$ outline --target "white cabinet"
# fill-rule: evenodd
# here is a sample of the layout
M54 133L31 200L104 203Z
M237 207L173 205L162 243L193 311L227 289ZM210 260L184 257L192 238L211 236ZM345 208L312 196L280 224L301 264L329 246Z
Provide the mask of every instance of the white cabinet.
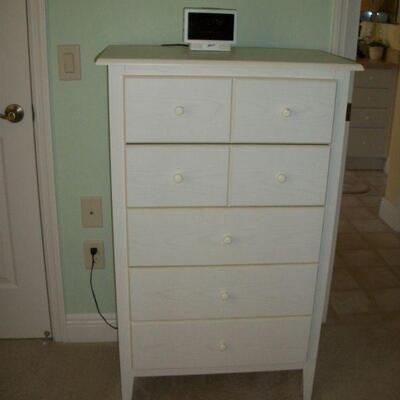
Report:
M123 400L131 400L134 377L145 376L262 371L300 369L304 370L304 400L310 400L321 325L331 269L344 160L346 103L350 72L361 68L350 61L318 51L303 50L236 49L226 54L193 53L181 48L110 46L97 60L97 64L109 66L110 133L114 245L122 390Z

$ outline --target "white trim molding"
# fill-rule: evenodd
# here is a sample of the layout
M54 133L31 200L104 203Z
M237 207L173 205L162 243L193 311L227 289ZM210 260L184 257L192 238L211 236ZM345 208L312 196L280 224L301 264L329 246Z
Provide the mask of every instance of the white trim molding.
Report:
M360 15L361 5L361 0L334 0L333 4L331 28L331 42L330 51L335 54L354 59L356 51L356 43L353 38L358 37L358 23Z
M66 318L66 324L67 330L66 340L69 342L77 342L81 343L90 342L118 342L117 334L117 330L113 329L105 324L105 323L98 314L68 314ZM116 314L104 314L104 316L111 324L116 325Z
M46 19L45 0L27 0L28 30L29 34L32 99L35 117L34 124L37 169L44 254L46 269L47 286L52 330L52 336L55 341L65 341L66 335L65 314L59 244L54 173L50 108L49 81L48 69L46 27Z
M382 198L380 206L379 215L382 220L394 230L397 232L400 232L400 206L398 207L389 202L386 198Z
M333 5L332 15L331 30L331 44L330 51L335 54L339 55L343 54L344 45L345 41L344 38L345 34L345 30L342 28L346 26L346 21L345 21L347 17L345 11L345 4L348 0L334 0Z

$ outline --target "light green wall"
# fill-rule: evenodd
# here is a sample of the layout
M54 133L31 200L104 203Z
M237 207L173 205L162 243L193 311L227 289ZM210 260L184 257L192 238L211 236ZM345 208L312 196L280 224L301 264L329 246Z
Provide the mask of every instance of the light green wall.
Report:
M82 242L86 239L101 239L105 241L107 269L95 272L95 283L101 307L107 313L115 310L112 258L109 155L107 111L107 87L105 67L96 67L93 62L96 55L108 44L155 44L181 41L182 11L184 7L208 7L235 8L239 11L238 28L238 46L290 47L328 49L329 43L332 0L208 0L105 0L47 0L50 77L54 142L55 169L66 313L87 313L95 311L88 286L88 272L84 269L82 259ZM57 48L58 44L81 44L82 80L66 82L57 80ZM82 229L80 221L80 196L102 195L104 207L104 229Z

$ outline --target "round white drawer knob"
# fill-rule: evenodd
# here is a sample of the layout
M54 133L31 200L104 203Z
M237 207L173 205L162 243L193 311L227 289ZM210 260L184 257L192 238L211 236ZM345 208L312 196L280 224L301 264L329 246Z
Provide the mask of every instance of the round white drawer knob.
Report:
M175 183L179 184L183 182L184 178L183 174L179 173L178 173L176 174L175 174L173 178Z
M230 297L229 293L227 291L223 290L222 290L220 294L222 300L228 300Z
M287 176L285 174L281 173L276 176L276 180L280 183L285 183L287 180Z
M175 108L175 114L178 116L180 116L184 115L185 110L183 106L179 106Z
M286 118L290 117L292 114L292 110L288 108L285 108L282 112L282 116Z
M231 244L233 240L232 236L230 235L225 235L223 239L224 243L227 244Z
M223 352L227 350L227 344L223 341L221 341L219 345L219 349L222 353Z

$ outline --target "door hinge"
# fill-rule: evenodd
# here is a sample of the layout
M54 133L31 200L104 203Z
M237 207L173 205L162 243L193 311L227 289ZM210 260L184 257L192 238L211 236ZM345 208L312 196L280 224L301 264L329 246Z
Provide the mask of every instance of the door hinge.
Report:
M346 116L346 122L350 122L351 118L352 107L352 103L348 103L347 105Z
M35 115L35 111L33 103L31 106L32 110L32 118L33 122L35 122L35 118L36 120Z

